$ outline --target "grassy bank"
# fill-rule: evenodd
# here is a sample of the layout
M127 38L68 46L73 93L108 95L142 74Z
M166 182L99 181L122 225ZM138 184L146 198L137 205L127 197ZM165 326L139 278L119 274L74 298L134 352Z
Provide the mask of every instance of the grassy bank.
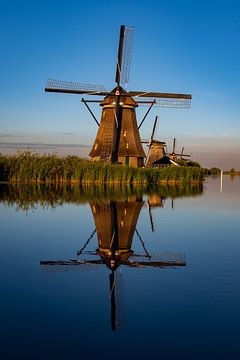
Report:
M6 156L0 155L0 181L13 182L37 182L60 183L102 184L108 183L109 184L153 184L177 182L201 182L205 174L205 170L198 167L169 167L161 169L133 168L123 166L106 164L101 162L93 162L85 160L75 156L60 157L53 155L41 155L29 152L25 152L12 156Z

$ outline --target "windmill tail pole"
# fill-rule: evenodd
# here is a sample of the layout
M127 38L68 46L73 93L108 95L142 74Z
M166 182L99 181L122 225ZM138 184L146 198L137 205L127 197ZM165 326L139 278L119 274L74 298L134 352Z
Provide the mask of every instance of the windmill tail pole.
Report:
M151 103L151 104L143 118L138 127L138 131L140 129L142 125L149 113L153 106L156 102L155 98Z
M97 125L100 126L100 124L91 110L86 101L82 98L81 100L85 105L92 116Z
M82 254L82 253L89 243L93 237L96 232L96 228L95 228L88 239L87 240L83 246L77 253L78 256Z

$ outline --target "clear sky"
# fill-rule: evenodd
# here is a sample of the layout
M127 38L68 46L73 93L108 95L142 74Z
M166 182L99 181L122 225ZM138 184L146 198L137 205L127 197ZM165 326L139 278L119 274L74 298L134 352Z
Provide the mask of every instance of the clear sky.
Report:
M85 83L102 84L109 90L115 86L114 82L119 32L119 26L123 24L135 26L135 30L130 79L127 90L191 93L193 98L190 110L155 108L143 126L141 134L144 139L149 138L155 114L160 116L160 122L157 133L158 137L169 144L175 135L179 149L184 145L187 152L193 153L195 159L209 165L213 163L219 166L240 168L240 26L240 1L191 0L114 1L48 0L0 0L0 37L1 41L0 72L0 151L3 153L5 144L31 143L52 144L89 145L93 142L97 128L91 117L77 95L45 93L44 88L47 77L71 81L77 81ZM100 117L100 108L96 105L92 110ZM140 120L145 109L137 110Z

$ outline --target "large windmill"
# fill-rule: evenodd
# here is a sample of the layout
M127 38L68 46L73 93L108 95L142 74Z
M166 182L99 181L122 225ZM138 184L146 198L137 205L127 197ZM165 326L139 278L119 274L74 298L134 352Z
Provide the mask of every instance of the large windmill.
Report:
M74 269L80 268L88 269L96 266L105 265L110 269L109 278L109 284L111 308L111 324L113 331L123 327L123 287L121 274L119 270L120 266L127 266L133 268L156 267L160 268L186 266L185 256L183 254L164 252L156 254L150 253L146 248L143 240L136 227L138 219L143 203L141 198L132 197L125 201L119 201L93 202L90 204L95 224L95 229L80 250L77 252L78 258L69 260L47 260L39 262L45 270L60 270L74 267ZM132 244L134 233L141 244L144 252L136 253L132 250ZM87 251L87 247L97 232L98 248L92 251ZM95 258L88 258L91 256Z
M113 90L107 91L103 86L86 84L48 79L45 91L50 92L67 93L83 95L104 96L104 100L82 100L87 107L99 127L92 149L89 155L94 160L102 160L114 163L125 164L136 167L140 167L144 165L145 154L140 139L139 129L146 116L138 127L135 110L139 104L149 104L150 107L146 115L155 103L163 107L168 107L189 108L192 95L186 94L163 93L146 91L131 91L127 92L124 88L128 82L129 77L133 36L133 27L121 25L120 30L120 34L115 82L116 86ZM88 104L90 102L99 102L102 107L102 114L100 124L92 112Z

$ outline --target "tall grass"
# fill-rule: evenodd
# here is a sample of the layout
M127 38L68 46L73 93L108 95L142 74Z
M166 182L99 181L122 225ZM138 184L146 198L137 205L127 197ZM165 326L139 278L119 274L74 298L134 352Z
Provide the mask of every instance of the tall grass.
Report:
M0 155L0 181L13 182L36 182L63 183L102 184L156 184L163 182L201 182L205 174L204 170L198 167L169 167L161 169L135 168L128 167L84 160L76 156L67 156L61 158L55 155L41 155L27 151L11 156L6 156Z

